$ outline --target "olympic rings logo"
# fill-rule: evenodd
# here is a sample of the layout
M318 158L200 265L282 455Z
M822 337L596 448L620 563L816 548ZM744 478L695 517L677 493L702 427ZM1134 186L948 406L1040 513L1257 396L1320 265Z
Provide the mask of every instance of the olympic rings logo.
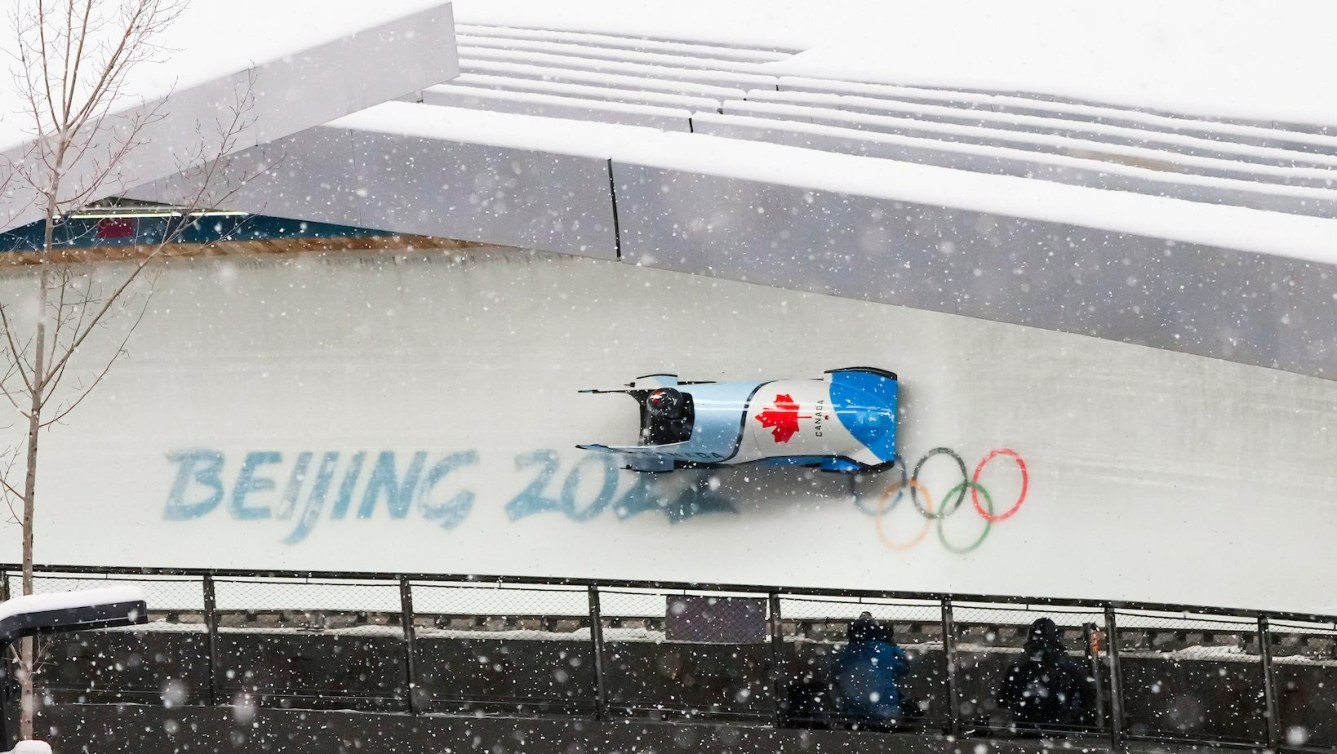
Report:
M938 537L944 548L953 553L964 554L974 551L983 544L994 524L1010 519L1022 508L1029 491L1029 470L1021 454L1010 448L997 448L987 453L970 474L963 458L951 448L939 447L930 450L921 457L907 476L905 465L899 457L894 468L900 470L900 478L887 486L878 497L875 509L870 510L861 496L855 496L856 506L863 512L873 517L878 538L885 547L898 551L910 550L920 544L936 525ZM1015 500L1002 512L996 512L994 499L980 480L989 464L999 457L1012 460L1020 473L1020 488ZM934 500L928 489L920 480L921 471L930 460L940 454L954 461L959 469L962 481L951 487L943 497L941 510L935 511ZM949 540L944 528L944 521L963 507L968 492L974 509L985 522L983 531L971 543L957 544ZM884 519L905 499L907 490L913 506L923 519L923 524L913 537L904 541L893 541Z

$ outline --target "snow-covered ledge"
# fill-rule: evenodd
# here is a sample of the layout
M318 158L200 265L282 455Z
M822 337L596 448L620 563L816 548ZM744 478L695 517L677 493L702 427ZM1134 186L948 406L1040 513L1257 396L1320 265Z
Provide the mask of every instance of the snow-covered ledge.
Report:
M153 114L140 136L147 146L134 150L120 165L120 181L107 181L97 199L180 171L179 161L214 138L219 120L229 124L237 97L249 91L254 104L244 117L249 123L234 146L238 150L265 143L447 80L459 73L452 10L448 0L392 0L343 6L337 12L298 0L268 0L260 13L239 12L232 3L192 2L167 31L163 61L142 63L130 72L125 96L113 105L82 170L91 175L94 161L105 163L110 127ZM19 163L32 147L31 124L22 115L26 103L14 77L0 78L0 163ZM33 188L15 179L0 196L0 232L38 219ZM0 34L0 52L8 58L16 41Z

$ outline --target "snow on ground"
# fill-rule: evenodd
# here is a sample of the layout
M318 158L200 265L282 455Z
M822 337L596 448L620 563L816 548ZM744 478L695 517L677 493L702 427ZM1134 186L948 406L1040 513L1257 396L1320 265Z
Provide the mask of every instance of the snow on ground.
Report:
M1337 4L1320 0L1284 0L1266 4L1242 0L1183 0L1170 4L1147 0L1095 3L1036 0L1002 3L979 0L941 0L931 3L871 0L735 0L726 4L705 0L660 1L596 0L555 3L545 0L456 0L456 19L461 23L507 25L802 50L789 60L758 64L758 72L875 82L1033 93L1196 115L1337 126L1337 68L1335 64Z

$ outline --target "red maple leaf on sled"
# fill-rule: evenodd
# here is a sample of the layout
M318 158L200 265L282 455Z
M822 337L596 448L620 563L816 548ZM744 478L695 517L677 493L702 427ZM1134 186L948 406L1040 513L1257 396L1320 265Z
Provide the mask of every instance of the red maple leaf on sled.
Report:
M765 409L753 417L764 426L771 429L774 438L777 443L788 443L794 434L799 432L799 418L811 418L811 415L802 415L798 413L799 406L789 394L777 394L774 401L774 407Z

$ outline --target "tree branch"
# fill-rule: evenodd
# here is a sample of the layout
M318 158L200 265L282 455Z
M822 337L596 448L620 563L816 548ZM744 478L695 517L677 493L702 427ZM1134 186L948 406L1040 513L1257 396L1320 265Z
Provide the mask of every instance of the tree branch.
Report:
M126 346L146 314L152 297L151 293L145 296L144 303L134 321L128 328L124 337L114 353L106 362L102 369L89 384L82 386L78 396L74 402L56 412L55 416L42 422L40 426L44 428L59 422L81 404L103 380L117 360L126 353ZM52 383L53 387L58 382L58 378Z
M34 381L23 367L23 355L27 349L20 350L14 340L13 329L10 324L6 308L3 303L0 303L0 326L4 331L8 350L24 384L25 389L30 393L33 389Z

